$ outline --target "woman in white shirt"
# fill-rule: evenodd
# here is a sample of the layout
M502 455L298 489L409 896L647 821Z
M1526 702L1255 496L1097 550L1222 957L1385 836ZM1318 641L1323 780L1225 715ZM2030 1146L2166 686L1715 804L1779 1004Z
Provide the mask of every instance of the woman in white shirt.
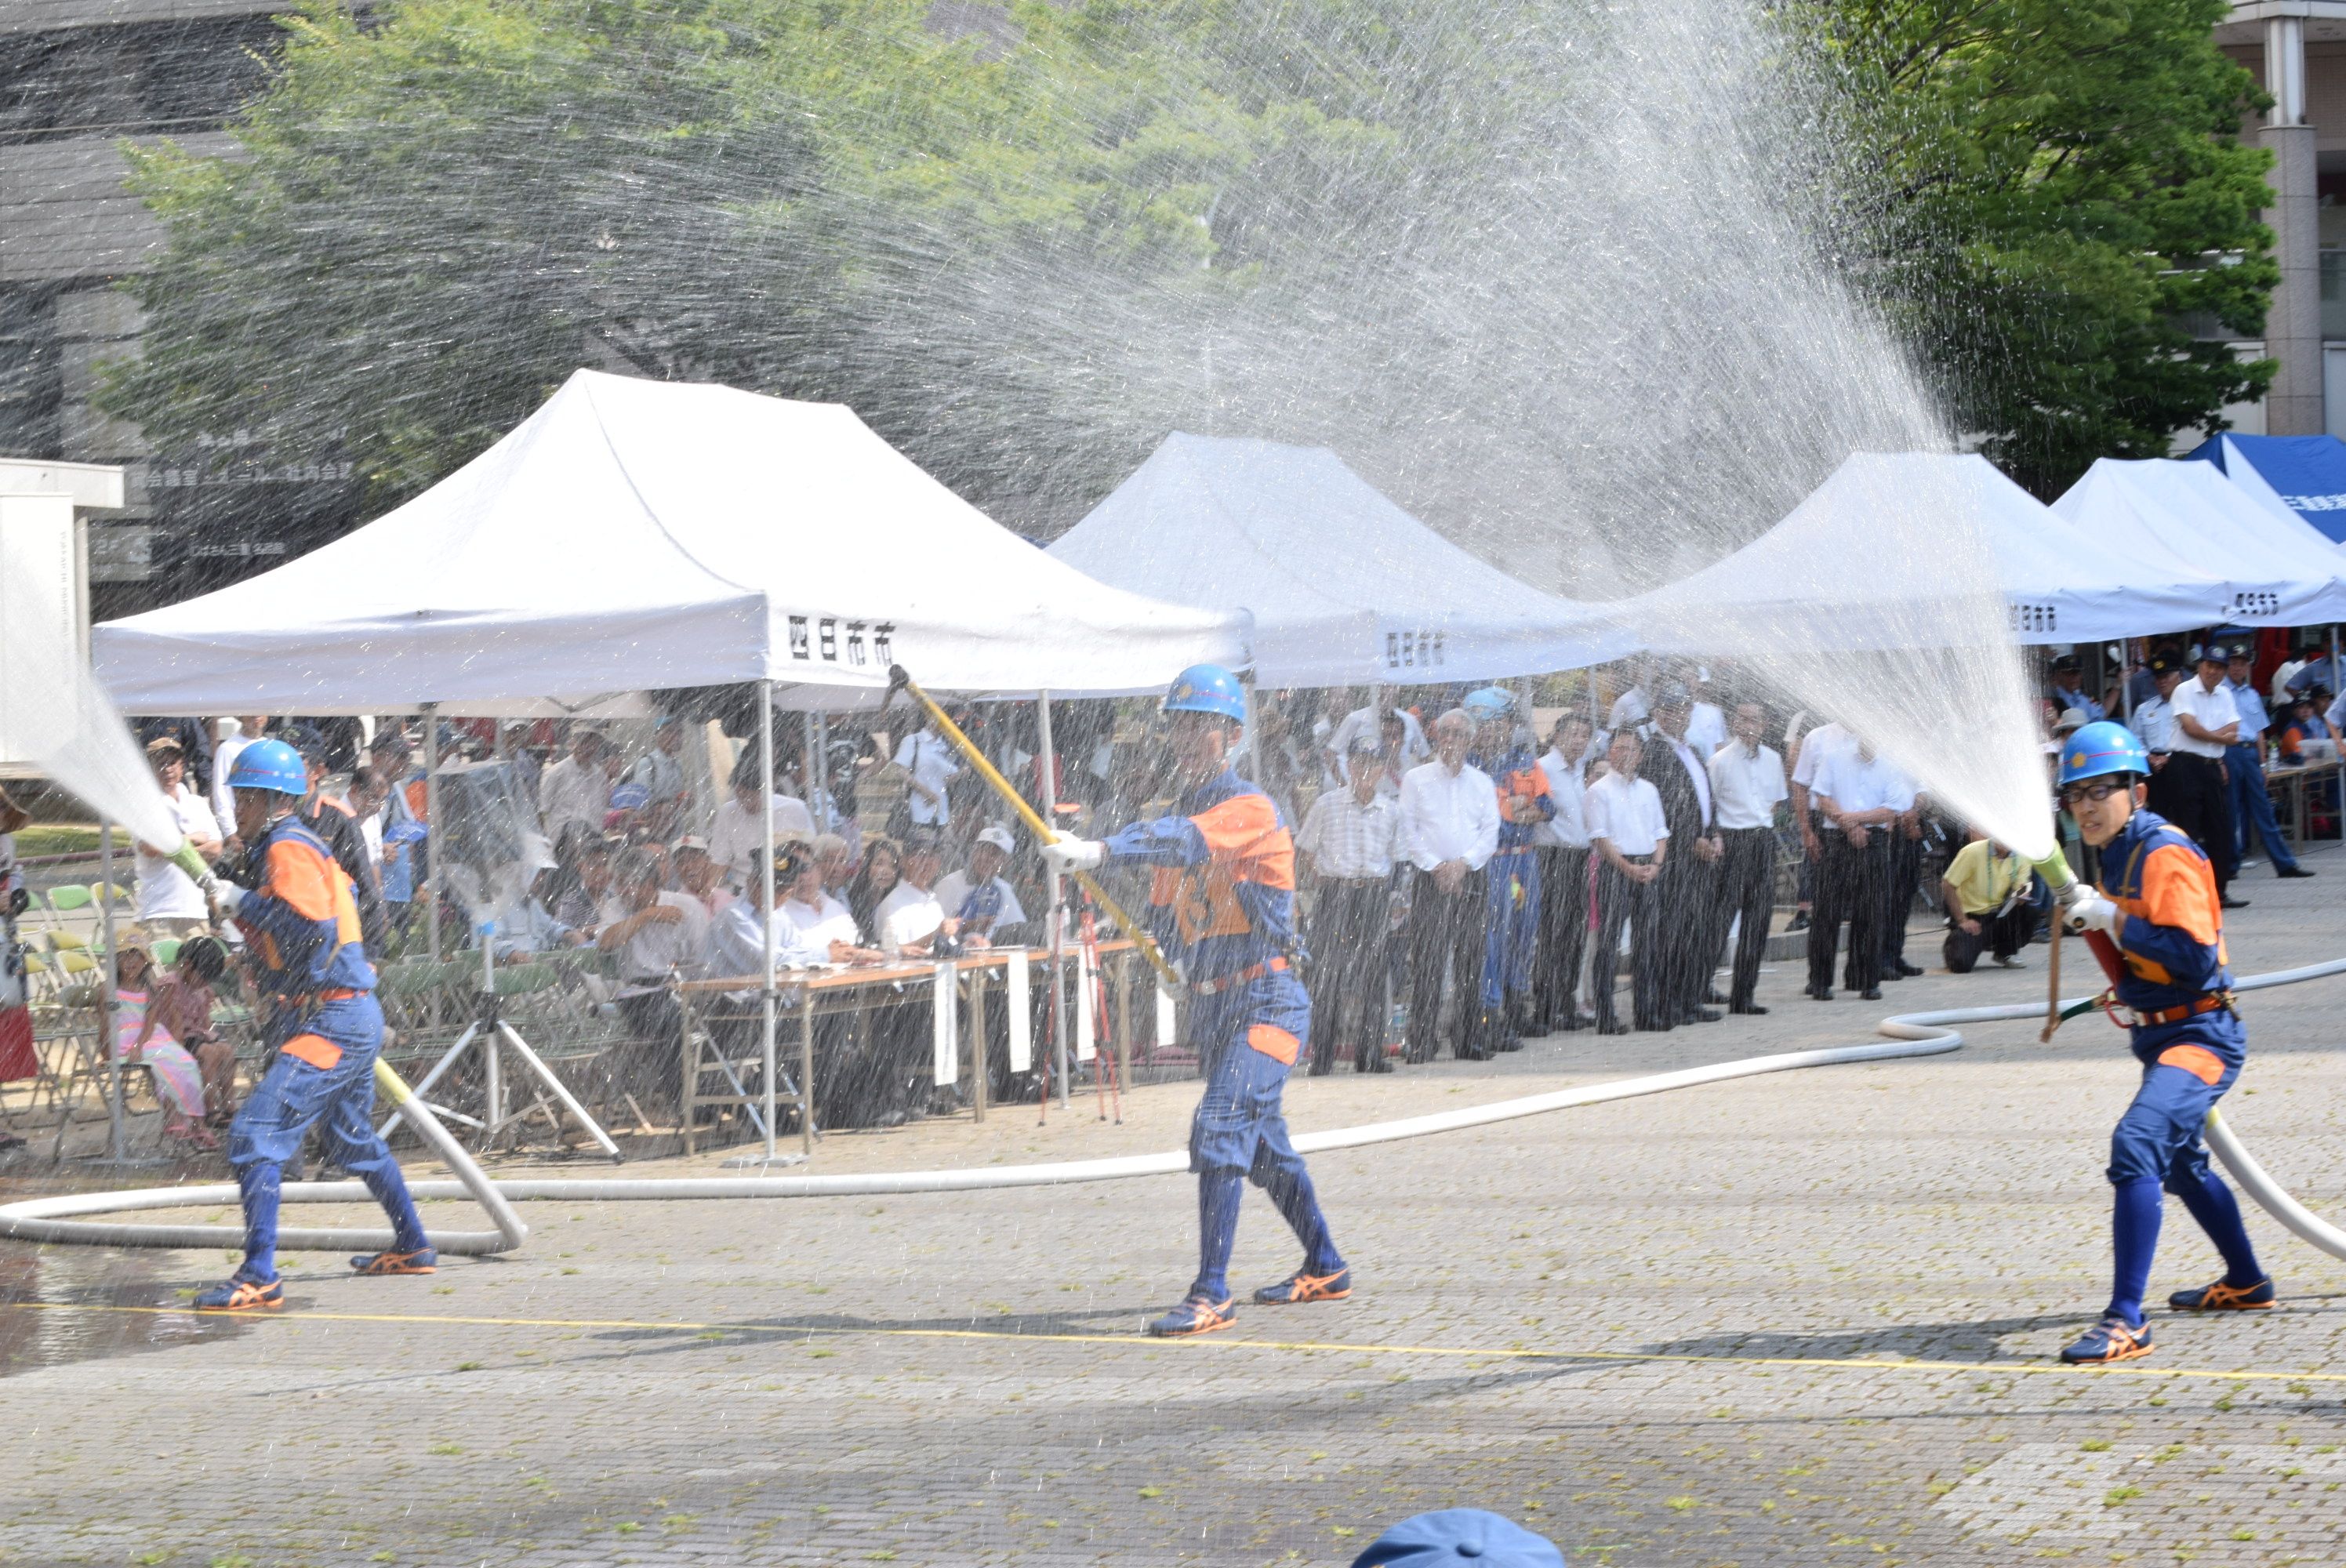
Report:
M882 954L863 945L852 915L844 903L823 889L821 866L815 857L796 846L778 856L778 871L790 879L785 897L777 912L795 934L795 947L826 953L830 963L856 965L882 962Z

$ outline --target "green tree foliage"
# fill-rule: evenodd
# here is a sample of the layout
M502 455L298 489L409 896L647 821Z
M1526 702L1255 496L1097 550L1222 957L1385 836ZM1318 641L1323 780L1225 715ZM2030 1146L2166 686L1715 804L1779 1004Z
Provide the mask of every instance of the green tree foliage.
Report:
M1985 435L1990 456L2042 495L2058 493L2098 456L2164 456L2175 432L2218 427L2222 404L2260 396L2274 369L2190 335L2192 318L2241 339L2259 336L2277 272L2259 216L2270 155L2239 139L2244 117L2263 103L2252 77L2215 48L2210 29L2229 13L2221 0L1806 0L1790 16L1824 44L1842 87L1851 142L1880 175L1852 245L1870 260L1863 280L1901 312L1951 389L1958 428Z

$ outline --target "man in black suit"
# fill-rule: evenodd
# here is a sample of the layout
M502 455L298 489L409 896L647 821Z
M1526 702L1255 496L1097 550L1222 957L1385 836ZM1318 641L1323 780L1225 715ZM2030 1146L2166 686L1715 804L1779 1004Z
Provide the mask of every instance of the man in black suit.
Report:
M1719 1021L1721 1013L1705 1005L1724 932L1719 927L1723 841L1717 827L1707 764L1685 740L1691 700L1683 684L1672 680L1659 687L1653 708L1655 735L1647 750L1644 774L1657 788L1670 832L1671 850L1657 887L1665 1008L1669 1023Z

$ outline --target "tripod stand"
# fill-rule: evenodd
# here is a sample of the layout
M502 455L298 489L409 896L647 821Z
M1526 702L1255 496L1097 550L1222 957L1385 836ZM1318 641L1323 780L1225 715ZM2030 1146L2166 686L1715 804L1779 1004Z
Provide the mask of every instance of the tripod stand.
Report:
M623 1160L617 1145L510 1023L502 1019L494 963L494 921L481 927L482 973L474 1018L412 1093L442 1117L466 1123L480 1130L479 1146L485 1152L505 1128L527 1113L505 1114L500 1045L508 1046L520 1056L523 1064L595 1140L615 1164ZM423 1100L425 1095L477 1039L483 1062L485 1095L483 1118L477 1120ZM404 1114L395 1110L378 1130L387 1136Z

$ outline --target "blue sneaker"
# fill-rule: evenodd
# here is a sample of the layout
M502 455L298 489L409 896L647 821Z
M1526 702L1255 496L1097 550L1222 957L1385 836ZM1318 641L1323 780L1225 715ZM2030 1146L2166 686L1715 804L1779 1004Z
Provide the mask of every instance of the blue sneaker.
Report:
M1315 1275L1301 1269L1278 1284L1259 1288L1252 1296L1257 1304L1273 1306L1343 1299L1352 1293L1351 1269L1347 1267L1327 1275Z
M2170 1307L2178 1311L2216 1311L2269 1309L2278 1306L2277 1291L2269 1278L2250 1287L2233 1287L2220 1280L2205 1287L2172 1293L2168 1298Z
M281 1279L274 1278L265 1281L256 1281L232 1277L229 1281L206 1288L195 1297L193 1306L198 1311L228 1312L277 1308L282 1307L284 1299Z
M2122 1361L2148 1355L2152 1349L2152 1330L2147 1322L2139 1328L2127 1325L2121 1318L2107 1316L2059 1354L2062 1360L2073 1364L2097 1364Z
M1148 1332L1154 1338L1191 1337L1230 1327L1235 1321L1234 1301L1228 1299L1217 1303L1194 1294L1170 1311L1150 1323Z
M393 1249L372 1255L354 1256L350 1260L354 1272L362 1276L393 1275L425 1275L436 1272L436 1250L427 1247L412 1250Z

